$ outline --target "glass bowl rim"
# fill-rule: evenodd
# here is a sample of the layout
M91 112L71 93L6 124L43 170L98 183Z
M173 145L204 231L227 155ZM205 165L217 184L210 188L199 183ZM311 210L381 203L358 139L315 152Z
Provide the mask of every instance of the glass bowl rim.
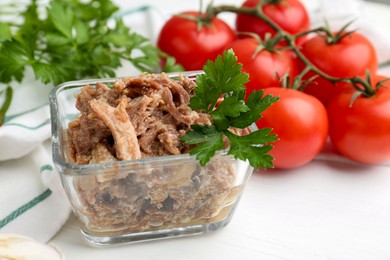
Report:
M65 90L84 86L88 84L96 84L97 82L104 83L113 83L117 80L133 76L123 76L125 77L103 78L85 79L65 82L55 87L50 91L49 98L51 121L52 155L54 164L61 169L60 171L62 175L65 169L69 170L66 174L77 175L87 175L93 171L106 169L104 170L127 167L132 167L132 169L136 169L141 168L147 165L154 164L174 163L183 160L196 160L196 156L188 153L177 155L169 155L123 161L117 161L95 164L88 164L82 165L66 162L61 154L61 146L59 138L59 118L58 101L57 96L60 92ZM204 73L203 71L184 71L186 72L165 73L170 77L176 77L181 76L192 77ZM216 152L214 156L223 156L228 155L228 150L222 150ZM254 124L248 127L253 131L258 127Z

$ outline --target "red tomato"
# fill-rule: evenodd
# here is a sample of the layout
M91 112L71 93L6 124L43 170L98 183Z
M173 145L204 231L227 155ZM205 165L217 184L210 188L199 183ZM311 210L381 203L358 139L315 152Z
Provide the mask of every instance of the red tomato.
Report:
M280 87L280 82L278 76L282 76L289 74L292 78L295 74L296 64L293 57L286 51L273 52L263 49L254 56L255 52L259 45L258 41L254 38L238 39L229 46L234 51L239 63L243 65L242 71L250 74L249 81L246 86L249 91L272 87Z
M320 35L315 36L303 44L301 51L315 66L328 75L335 77L345 77L364 76L368 68L372 74L375 74L378 68L378 62L374 47L368 39L362 35L356 32L343 38L338 42L334 44L328 44L326 41L326 36ZM321 77L317 77L314 81L305 88L305 92L319 98L326 106L336 93L339 87L338 84L334 85L329 81ZM304 78L304 81L316 75L314 72L309 72Z
M307 11L301 2L297 0L283 0L276 3L268 3L263 6L263 12L273 21L290 34L296 34L308 30L310 27L310 19ZM246 32L252 32L258 34L262 39L268 33L275 34L275 32L267 23L256 17L243 14L238 14L236 20L236 27L237 31ZM248 0L243 3L242 7L254 7L262 0Z
M273 104L266 110L262 114L263 117L255 123L260 128L266 127L273 128L272 132L278 135L279 141L274 143L274 147L270 153L274 158L274 162L275 168L296 168L308 163L322 150L326 143L328 134L328 121L326 109L318 99L299 91L293 89L281 88L268 88L263 90L265 95L270 94L281 97L279 101Z
M328 108L329 122L329 134L333 147L341 154L352 160L363 163L370 164L376 164L390 161L390 82L386 82L384 87L379 88L376 94L370 98L359 96L350 107L350 104L354 90L348 89L336 95L329 104ZM374 84L385 77L375 77L373 81Z
M218 18L214 18L209 25L203 25L199 30L197 22L176 16L174 16L167 21L161 30L158 39L157 44L160 49L170 55L176 58L177 62L182 65L187 70L201 70L206 61L210 59L213 60L226 49L226 46L232 43L236 37L234 32L225 22ZM195 17L199 16L197 12L186 12L182 14Z

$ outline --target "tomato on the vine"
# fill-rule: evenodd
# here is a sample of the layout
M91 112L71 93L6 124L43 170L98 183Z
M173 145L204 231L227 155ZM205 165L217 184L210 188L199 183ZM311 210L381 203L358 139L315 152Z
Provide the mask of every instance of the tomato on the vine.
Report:
M226 49L226 46L232 43L236 38L235 32L233 30L229 25L222 20L216 17L213 18L209 21L203 21L204 15L199 16L199 12L184 12L169 19L164 25L161 30L158 38L157 45L162 51L176 58L176 61L180 64L187 70L201 70L206 61L210 59L213 60ZM200 19L199 21L191 20L192 19ZM192 18L190 19L186 18L185 16Z
M390 81L383 83L383 87L377 88L377 92L372 97L366 97L362 95L352 102L353 96L356 90L349 88L338 94L333 98L328 107L329 125L329 134L331 142L336 151L348 158L355 161L367 164L376 164L390 161ZM375 86L377 82L385 78L382 76L377 76L372 78L372 85Z
M274 146L270 153L274 158L274 162L275 168L281 168L286 169L300 167L310 162L322 150L326 143L328 134L328 121L326 109L319 100L298 90L278 87L280 88L268 88L263 90L265 95L269 94L280 97L279 101L273 104L262 113L262 118L256 122L257 126L261 128L265 127L274 129L271 132L277 134L279 140L273 144Z
M375 50L371 42L364 36L356 32L346 34L338 39L334 39L333 43L328 35L318 35L314 36L303 44L301 50L304 55L319 69L330 76L341 78L348 78L356 76L365 76L367 69L374 75L379 67ZM338 84L334 84L331 82L311 71L304 76L305 81L315 76L319 76L305 87L305 92L319 98L326 106L340 88Z
M296 34L308 30L310 27L310 21L308 13L304 5L298 0L275 0L267 2L262 8L263 12L267 16L284 30L291 34ZM252 32L257 34L263 38L267 33L271 33L273 36L276 32L266 22L256 17L245 14L238 14L236 20L236 29L240 32ZM254 7L258 5L261 0L246 0L242 6L245 7Z
M280 87L280 77L287 75L291 77L295 77L296 62L292 56L288 51L284 50L275 51L269 50L266 47L257 52L260 44L258 40L254 38L245 38L243 39L238 39L229 46L234 52L237 57L238 62L242 64L242 71L249 74L249 81L246 85L248 91L256 90L271 87Z

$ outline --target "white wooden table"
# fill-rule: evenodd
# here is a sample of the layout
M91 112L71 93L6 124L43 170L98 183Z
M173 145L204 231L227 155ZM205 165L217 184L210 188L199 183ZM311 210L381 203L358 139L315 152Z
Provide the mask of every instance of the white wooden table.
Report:
M204 235L134 244L107 248L95 248L88 245L81 236L77 222L73 215L51 242L60 247L67 259L117 259L279 259L327 259L364 260L368 259L381 260L390 259L390 166L365 167L348 163L316 160L304 167L295 170L283 171L255 172L247 185L243 196L230 224L221 231ZM160 1L144 0L141 4L152 4L160 8L168 9L173 12L198 8L198 1L182 1L164 0ZM381 4L363 3L368 15L383 23L387 23L387 33L390 33L390 7ZM116 1L126 8L130 8L140 4L134 1ZM238 4L242 1L226 0L214 2ZM307 0L309 6L314 6L314 2Z

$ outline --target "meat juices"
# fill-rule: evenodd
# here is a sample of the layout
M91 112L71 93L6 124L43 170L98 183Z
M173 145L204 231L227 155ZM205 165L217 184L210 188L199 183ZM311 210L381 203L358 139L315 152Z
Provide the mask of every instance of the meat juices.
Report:
M121 160L129 160L187 153L190 147L179 140L190 128L190 124L211 124L210 115L197 111L193 111L188 105L190 96L194 94L195 82L185 77L174 80L163 74L143 74L139 76L116 80L112 88L100 83L85 86L77 96L76 106L80 113L76 119L69 123L67 132L68 148L68 159L77 164L96 164ZM236 171L234 161L230 156L219 156L214 158L204 167L200 167L196 161L180 160L170 164L123 170L116 168L108 168L104 174L82 176L78 178L77 189L81 210L88 219L85 224L89 230L112 233L125 231L136 232L194 224L206 223L224 218L231 207L242 186L236 186Z

